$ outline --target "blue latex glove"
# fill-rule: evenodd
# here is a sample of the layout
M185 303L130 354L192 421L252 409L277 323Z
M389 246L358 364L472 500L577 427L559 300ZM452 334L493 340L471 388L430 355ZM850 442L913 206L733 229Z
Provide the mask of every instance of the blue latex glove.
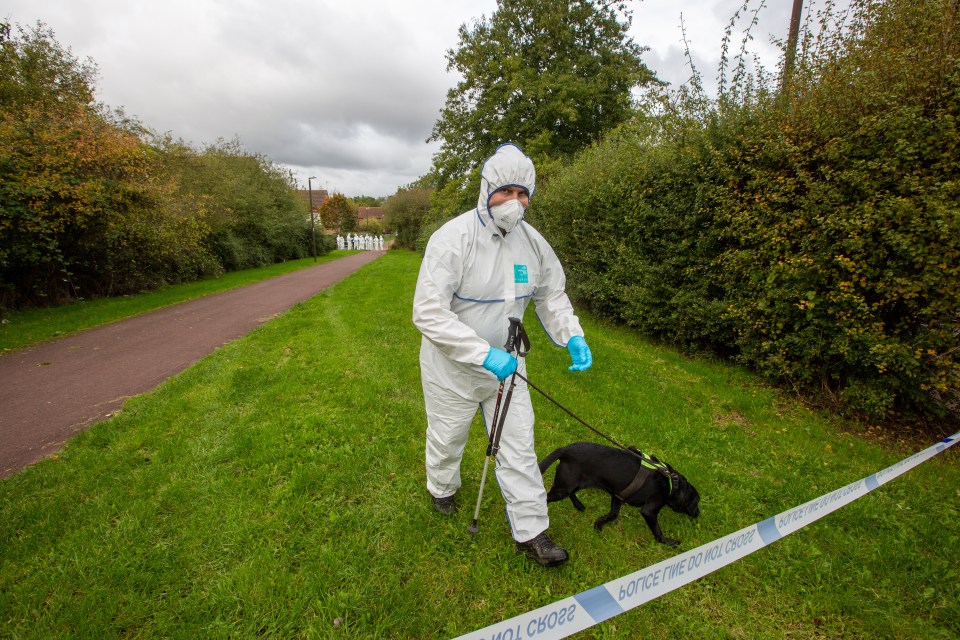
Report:
M592 365L592 354L583 337L579 336L574 336L568 342L567 347L572 359L572 364L569 368L570 371L581 371L589 369Z
M491 347L483 364L484 368L490 371L501 381L516 371L518 364L517 359L511 354L503 350L493 347Z

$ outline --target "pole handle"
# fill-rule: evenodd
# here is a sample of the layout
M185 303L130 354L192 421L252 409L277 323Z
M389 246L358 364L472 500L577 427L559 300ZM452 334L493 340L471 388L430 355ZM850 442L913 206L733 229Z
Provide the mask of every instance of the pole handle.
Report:
M530 347L530 341L522 322L519 318L513 317L508 318L510 325L508 331L508 337L505 349L509 354L517 350L517 357L524 357L529 353Z

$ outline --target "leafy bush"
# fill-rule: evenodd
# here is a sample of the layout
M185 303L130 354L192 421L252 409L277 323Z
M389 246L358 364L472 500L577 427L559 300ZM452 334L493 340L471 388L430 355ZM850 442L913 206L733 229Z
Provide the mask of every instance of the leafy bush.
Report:
M805 37L797 69L782 93L762 82L745 80L705 108L702 97L681 92L664 101L668 108L657 118L624 129L581 154L570 168L561 171L534 202L531 211L564 260L572 293L599 311L685 348L707 348L729 356L851 413L883 418L898 410L936 416L956 405L960 383L958 353L960 330L960 179L960 95L960 32L956 7L945 0L891 0L885 3L855 3L847 28Z
M202 222L190 219L177 205L167 205L171 185L161 177L154 154L142 143L143 127L93 102L94 65L79 61L56 43L51 32L40 25L32 29L20 29L15 36L9 24L0 24L0 205L0 307L55 303L75 297L123 293L173 278L193 277L211 266L199 244L204 232Z
M241 269L309 255L308 217L305 204L297 199L292 176L263 157L242 152L238 142L220 142L200 152L166 138L153 140L144 126L93 101L94 63L80 61L57 43L52 32L41 24L14 32L9 24L0 22L0 307L54 304L76 298L127 293L231 269Z
M624 131L585 152L571 168L560 173L531 203L530 221L551 239L563 260L571 295L600 313L618 319L645 332L694 349L716 347L728 341L732 334L715 299L722 293L712 262L717 253L715 223L704 203L704 188L690 178L704 172L703 152L694 145L671 146L656 139L652 123Z
M375 235L381 235L383 232L383 222L378 218L365 218L360 220L358 225L358 229L361 233Z
M387 199L384 205L385 219L390 228L394 229L395 237L393 247L398 248L414 249L424 221L428 217L431 204L431 193L430 189L414 188L401 188L394 195Z
M163 139L155 142L163 151L164 164L176 181L183 196L193 201L203 203L203 216L211 230L208 241L210 249L226 270L244 269L310 255L309 214L306 207L296 196L292 177L263 156L247 153L238 140L220 141L198 152L182 142Z
M744 154L727 162L741 177L728 192L720 215L735 242L721 258L729 278L730 316L738 328L742 358L765 373L838 393L848 410L881 417L894 407L935 413L960 387L960 368L956 359L958 321L960 222L956 205L960 191L960 133L957 126L960 37L955 6L936 0L908 2L899 1L856 7L853 24L845 37L816 52L809 52L791 90L792 109L781 115L770 111L752 132L745 133Z

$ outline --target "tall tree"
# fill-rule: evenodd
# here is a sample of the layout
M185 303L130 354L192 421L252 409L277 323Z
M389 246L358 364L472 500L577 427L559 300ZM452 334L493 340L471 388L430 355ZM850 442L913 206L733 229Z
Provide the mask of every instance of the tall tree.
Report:
M326 200L320 208L319 214L325 228L329 229L336 228L343 233L355 231L357 228L357 206L349 199L342 194L337 193Z
M434 156L434 181L438 188L464 177L503 141L514 141L536 160L567 158L629 118L633 109L632 90L658 80L639 58L645 49L626 36L632 19L624 4L607 0L498 0L498 7L491 17L460 26L458 49L447 51L448 69L457 71L464 78L448 92L446 103L428 141L441 141L441 150Z
M85 61L78 60L69 49L65 49L57 42L51 29L39 21L33 28L25 28L18 25L16 35L10 22L2 21L0 25L0 68L4 72L0 78L0 105L23 104L28 103L46 106L81 105L90 106L94 103L93 89L97 74L96 64L89 58Z
M82 63L56 42L53 32L39 22L36 27L13 30L8 22L0 23L0 306L13 306L89 295L103 289L114 290L130 247L136 244L142 264L142 245L157 238L150 235L157 224L146 220L151 200L159 196L150 161L140 139L141 128L93 102L93 81L97 72L92 62Z
M430 209L430 189L415 188L401 188L392 196L387 199L384 205L386 221L396 234L395 247L414 249L423 223Z

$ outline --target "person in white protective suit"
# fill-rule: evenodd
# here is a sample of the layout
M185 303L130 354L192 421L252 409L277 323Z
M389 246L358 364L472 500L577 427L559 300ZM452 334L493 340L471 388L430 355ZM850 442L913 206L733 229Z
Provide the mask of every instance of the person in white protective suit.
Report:
M536 187L534 163L514 144L503 144L482 166L478 207L447 222L431 236L425 251L414 296L413 321L422 334L420 357L421 375L427 415L426 448L427 488L438 511L449 515L458 508L454 496L461 485L460 464L471 424L479 405L489 435L500 382L517 370L525 375L525 364L503 349L508 337L509 317L522 318L527 305L532 299L540 322L554 344L568 349L573 360L572 371L583 371L592 365L592 355L583 338L583 331L565 292L565 278L560 262L548 242L522 218ZM496 476L506 502L506 511L517 548L544 566L562 565L569 555L546 534L549 523L545 489L534 447L534 415L527 384L518 377L499 444Z

